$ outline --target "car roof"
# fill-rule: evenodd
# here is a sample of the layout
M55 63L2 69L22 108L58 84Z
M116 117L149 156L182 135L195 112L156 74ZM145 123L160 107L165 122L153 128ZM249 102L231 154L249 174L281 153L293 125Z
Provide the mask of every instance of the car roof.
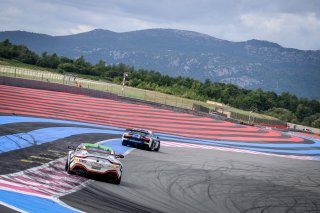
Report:
M108 151L112 152L113 151L112 148L105 146L97 144L87 143L82 143L83 146L88 147L102 149L106 151Z
M153 134L151 133L153 132L145 129L134 128L129 130L130 131L136 131L149 134Z

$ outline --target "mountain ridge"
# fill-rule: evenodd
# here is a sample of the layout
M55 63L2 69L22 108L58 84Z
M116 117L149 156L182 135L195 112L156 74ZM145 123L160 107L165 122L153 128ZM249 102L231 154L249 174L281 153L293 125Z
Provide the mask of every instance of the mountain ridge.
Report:
M155 70L171 76L184 76L193 78L203 81L208 78L213 82L217 81L227 83L233 83L245 88L254 89L258 88L279 93L286 91L300 96L319 99L320 97L317 91L320 85L320 50L302 50L291 48L285 48L276 43L252 39L247 41L235 42L220 39L204 34L191 31L158 28L119 33L102 29L98 29L83 33L60 36L53 36L22 31L10 31L0 32L0 40L8 39L13 43L26 45L30 49L39 53L45 52L54 53L72 58L83 56L92 63L96 63L101 59L109 63L123 63L134 66L136 68Z

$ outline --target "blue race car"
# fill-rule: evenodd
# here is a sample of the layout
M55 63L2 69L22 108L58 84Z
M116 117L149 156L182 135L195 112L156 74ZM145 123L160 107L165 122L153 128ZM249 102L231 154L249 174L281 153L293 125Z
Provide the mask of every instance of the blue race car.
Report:
M148 130L143 129L139 129L133 128L135 129L127 129L127 131L123 134L122 139L122 145L126 146L128 145L132 145L138 147L146 148L147 150L154 151L159 151L160 149L160 141L159 137L155 136L154 133Z

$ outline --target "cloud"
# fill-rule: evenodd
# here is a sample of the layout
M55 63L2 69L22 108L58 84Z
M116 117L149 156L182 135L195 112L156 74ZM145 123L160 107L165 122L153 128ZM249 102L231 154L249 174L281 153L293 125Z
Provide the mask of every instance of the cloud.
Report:
M76 34L90 31L94 29L95 28L90 27L92 26L86 25L79 25L74 28L70 29L70 31L72 34Z
M79 33L98 28L121 32L153 28L170 28L195 31L208 34L221 39L236 41L255 39L267 40L278 43L283 46L304 49L320 49L320 42L318 38L320 34L320 0L290 0L290 3L286 0L176 0L110 0L106 1L94 0L53 0L49 1L35 0L0 0L0 30L23 30L54 35L63 35Z
M281 45L288 47L292 47L293 43L297 47L304 49L310 48L314 50L317 44L319 49L319 45L317 35L320 36L320 23L315 13L301 14L284 13L274 14L260 14L250 13L248 14L243 14L240 18L244 29L248 31L258 39L267 39L274 42L281 41ZM243 32L242 36L243 35L247 37L250 35L246 35Z

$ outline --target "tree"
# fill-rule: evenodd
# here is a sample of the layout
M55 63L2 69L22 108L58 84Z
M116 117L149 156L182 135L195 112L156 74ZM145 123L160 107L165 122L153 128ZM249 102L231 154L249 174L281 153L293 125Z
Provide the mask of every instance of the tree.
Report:
M309 116L304 118L303 120L303 124L307 126L313 126L313 122L318 119L320 119L320 113L317 113L313 114Z
M279 96L278 100L277 107L285 108L291 110L289 111L295 112L297 107L299 103L298 99L295 95L291 95L291 94L287 92L284 92Z
M36 64L37 65L43 67L47 67L55 69L58 68L58 67L60 63L60 58L56 55L58 54L53 54L51 55L46 52L44 52L43 54L42 52L41 58L40 56Z
M320 128L320 118L318 119L313 121L311 125L312 127L316 128Z
M297 118L294 113L293 114L290 110L282 108L274 108L270 109L265 113L271 116L275 117L283 121L290 122L297 119Z
M18 50L19 52L17 57L15 58L18 60L24 63L35 65L39 58L38 55L31 51L25 46L21 45L20 47L19 45L19 50Z
M99 60L99 62L92 67L92 69L95 74L96 75L103 76L103 75L107 70L106 64L103 60Z
M78 72L81 74L86 74L90 75L90 74L94 75L98 75L94 72L93 72L91 63L90 63L86 61L85 60L83 56L80 56L82 57L77 58L74 63L74 64L77 68Z
M312 110L308 107L302 104L299 104L297 107L297 109L295 113L295 114L299 120L300 121L301 121L306 117L310 116L312 114Z
M69 73L77 72L77 68L74 64L70 63L61 63L63 64L59 64L58 68L59 72L71 72Z
M69 63L73 64L74 63L73 60L63 56L60 57L60 62L63 63Z

